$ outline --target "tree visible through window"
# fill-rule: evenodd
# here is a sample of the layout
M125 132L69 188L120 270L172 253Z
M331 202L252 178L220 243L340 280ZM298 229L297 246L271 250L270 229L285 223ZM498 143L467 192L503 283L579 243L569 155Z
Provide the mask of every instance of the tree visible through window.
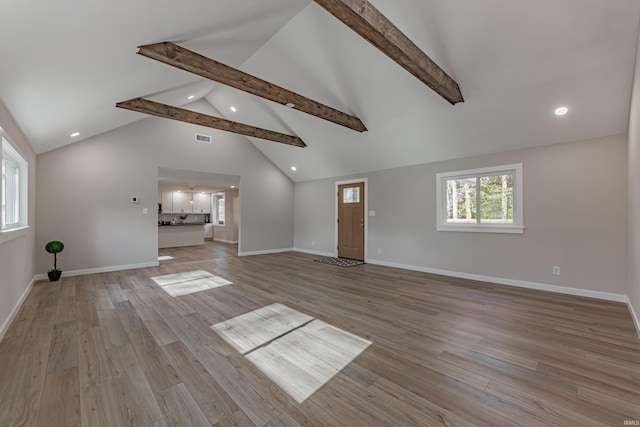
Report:
M521 189L521 172L522 168L519 164L500 167L447 173L437 175L438 194L438 230L452 229L445 226L462 226L467 228L455 229L455 231L487 231L485 230L474 230L470 227L478 226L483 228L512 226L522 228Z
M215 195L214 194L215 217L215 223L220 224L225 224L225 193L220 193Z
M477 223L479 218L481 223L490 223L513 224L513 174L499 175L447 180L447 223ZM478 189L478 180L480 185Z

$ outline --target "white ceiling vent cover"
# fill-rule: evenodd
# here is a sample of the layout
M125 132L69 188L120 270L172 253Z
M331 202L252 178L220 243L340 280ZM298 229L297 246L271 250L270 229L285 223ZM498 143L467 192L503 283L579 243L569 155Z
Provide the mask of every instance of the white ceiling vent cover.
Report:
M208 144L212 144L212 138L211 136L198 133L196 133L195 136L195 140L198 142Z

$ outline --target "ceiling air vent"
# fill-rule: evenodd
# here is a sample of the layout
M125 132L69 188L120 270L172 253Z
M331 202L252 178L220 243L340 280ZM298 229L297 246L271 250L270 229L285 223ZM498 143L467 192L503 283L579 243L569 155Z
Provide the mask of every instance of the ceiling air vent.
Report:
M212 144L212 140L211 136L197 133L195 135L195 140L201 143L210 144Z

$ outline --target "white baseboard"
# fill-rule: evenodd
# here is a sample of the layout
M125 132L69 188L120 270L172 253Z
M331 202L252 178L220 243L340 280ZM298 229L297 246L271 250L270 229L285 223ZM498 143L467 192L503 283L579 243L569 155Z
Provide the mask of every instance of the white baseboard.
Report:
M383 261L367 259L366 263L422 272L460 278L511 286L545 291L594 298L603 300L628 303L627 295L614 294L560 286L495 277L450 271L424 267L401 264Z
M158 261L153 262L144 263L115 266L97 268L80 270L64 271L63 270L62 277L68 277L91 274L109 272L141 268L153 267L160 266ZM43 280L48 278L48 275L45 273L36 275L36 280Z
M283 248L281 249L277 249L258 251L244 252L240 252L239 251L238 256L250 256L259 255L270 254L295 251L294 250L293 248Z
M218 239L214 238L213 241L221 242L223 243L234 244L238 244L238 241L234 241L222 239Z
M640 319L635 311L633 306L631 302L627 297L626 303L633 320L635 327L639 337L640 337Z
M18 312L32 288L36 280L38 279L34 276L14 307L12 311L8 317L4 322L0 330L0 342L3 339L8 329L12 322L15 318Z
M293 251L310 254L319 256L328 257L334 257L337 255L334 253L327 252L308 250L309 249L294 248Z

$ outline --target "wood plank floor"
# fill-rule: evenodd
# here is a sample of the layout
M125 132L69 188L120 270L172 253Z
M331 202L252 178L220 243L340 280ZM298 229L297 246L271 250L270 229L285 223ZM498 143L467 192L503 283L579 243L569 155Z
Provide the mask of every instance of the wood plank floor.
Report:
M0 345L0 426L265 426L377 426L381 425L460 426L622 426L640 419L640 342L625 305L369 265L345 268L313 262L314 256L297 253L236 257L237 246L209 242L203 247L161 250L160 255L174 256L159 267L63 278L58 283L37 282ZM224 340L210 326L277 302L372 342L353 362L299 405L245 357ZM202 269L233 284L173 298L150 278Z

